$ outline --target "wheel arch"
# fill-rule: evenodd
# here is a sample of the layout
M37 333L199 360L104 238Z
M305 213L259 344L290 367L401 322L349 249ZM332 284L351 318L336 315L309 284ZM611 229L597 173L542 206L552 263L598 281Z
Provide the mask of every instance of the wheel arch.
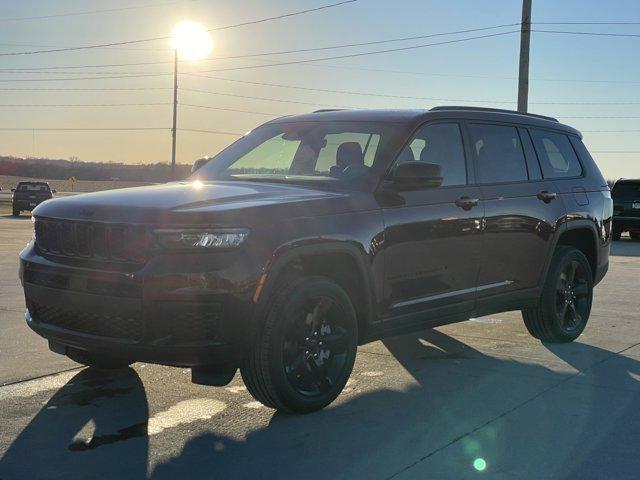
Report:
M546 278L554 251L560 245L573 246L582 252L586 257L589 263L594 281L596 277L598 264L598 234L595 225L591 222L587 220L575 220L570 223L562 225L558 230L554 239L553 247L549 254L541 282L543 283Z
M291 276L300 275L318 275L325 276L333 280L345 290L351 299L357 314L359 342L363 339L368 326L372 317L374 292L372 288L371 270L365 253L355 245L338 242L327 243L299 246L288 248L283 252L274 255L262 274L261 281L263 285L258 293L258 298L253 297L257 304L256 310L261 318L268 301L281 283Z

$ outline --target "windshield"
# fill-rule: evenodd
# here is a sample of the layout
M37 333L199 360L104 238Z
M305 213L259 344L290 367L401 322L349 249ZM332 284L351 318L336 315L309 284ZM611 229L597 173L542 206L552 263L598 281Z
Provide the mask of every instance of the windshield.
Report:
M260 127L249 133L216 156L194 174L194 178L206 180L219 180L240 179L293 182L319 181L332 182L352 182L364 178L377 161L378 154L387 138L397 126L370 122L297 122L269 124Z

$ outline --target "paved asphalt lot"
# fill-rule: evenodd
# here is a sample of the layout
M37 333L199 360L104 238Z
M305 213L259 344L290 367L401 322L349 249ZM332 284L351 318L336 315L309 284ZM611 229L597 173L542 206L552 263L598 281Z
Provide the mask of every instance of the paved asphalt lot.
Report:
M250 478L356 478L377 479L450 478L613 479L638 478L640 470L640 270L640 245L627 239L615 244L609 276L597 287L590 324L576 344L545 346L528 335L518 313L512 312L361 346L347 390L327 410L306 416L281 415L252 401L239 376L225 389L191 385L187 370L140 364L117 374L96 374L48 351L45 341L30 332L22 320L24 304L16 275L18 250L29 240L31 224L28 218L15 219L1 215L0 223L0 479L79 478L227 479Z

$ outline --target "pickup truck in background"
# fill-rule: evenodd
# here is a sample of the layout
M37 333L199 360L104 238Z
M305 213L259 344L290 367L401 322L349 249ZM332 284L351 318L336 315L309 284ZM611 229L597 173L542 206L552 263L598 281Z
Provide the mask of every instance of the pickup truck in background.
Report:
M18 217L22 210L31 211L41 203L52 198L56 191L51 189L48 183L44 182L19 182L16 188L12 189L12 215Z

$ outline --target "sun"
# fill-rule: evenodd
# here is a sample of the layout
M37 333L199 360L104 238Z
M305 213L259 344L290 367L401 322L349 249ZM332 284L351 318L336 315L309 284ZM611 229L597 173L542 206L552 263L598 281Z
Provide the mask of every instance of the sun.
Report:
M204 58L209 54L213 47L213 41L207 29L198 23L190 20L182 20L173 27L171 39L172 47L178 51L180 59L185 60L200 60Z

